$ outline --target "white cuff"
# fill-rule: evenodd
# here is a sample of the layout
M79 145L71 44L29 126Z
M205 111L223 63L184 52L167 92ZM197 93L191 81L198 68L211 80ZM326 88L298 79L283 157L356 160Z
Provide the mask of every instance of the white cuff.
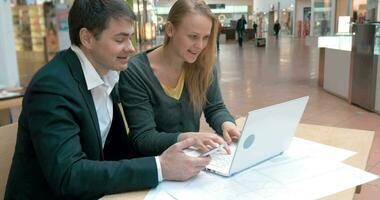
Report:
M158 178L158 182L162 182L163 180L161 165L160 163L159 156L155 156L155 158L157 169Z

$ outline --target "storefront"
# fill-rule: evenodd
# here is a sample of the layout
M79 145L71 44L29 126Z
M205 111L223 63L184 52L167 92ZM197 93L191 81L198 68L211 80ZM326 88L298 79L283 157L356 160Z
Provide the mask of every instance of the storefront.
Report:
M282 28L281 33L283 35L292 35L298 37L331 35L337 32L338 22L339 16L348 16L361 22L364 21L366 14L366 3L362 0L347 0L343 1L331 0L270 0L266 1L254 0L254 11L258 19L263 21L262 29L264 33L272 27L275 21L279 20ZM355 13L353 10L353 4L354 8Z
M245 28L252 28L253 18L253 16L249 11L250 6L252 11L252 6L242 5L232 5L218 4L222 6L215 8L211 8L211 10L217 17L222 24L222 25L225 30L228 29L235 29L236 24L238 19L240 19L243 14L246 18L247 22L247 27ZM166 6L157 6L156 8L157 12L158 24L157 24L159 32L157 33L161 34L164 26L167 20L168 14L170 10L170 6Z
M365 17L367 13L367 0L354 0L353 3L353 10L352 21L355 23L363 24L365 20Z
M276 0L270 0L266 1L254 0L254 15L256 20L258 24L258 32L259 36L265 37L273 35L273 27L276 21L280 22L281 27L280 34L283 35L293 35L294 29L294 16L295 18L294 10L295 0L285 0L280 1Z
M12 21L15 43L14 44L17 56L17 62L19 74L20 85L24 87L29 83L32 77L37 70L46 63L60 50L68 48L70 44L68 24L68 13L72 1L42 1L44 0L34 1L13 1L12 6L11 4Z
M0 88L15 87L21 86L26 87L37 70L46 63L59 51L63 49L67 49L71 45L69 36L68 17L69 10L74 0L55 0L51 1L45 0L2 0L0 6L1 18L0 22L1 38L0 48L1 50L0 63L4 72L0 76ZM148 12L151 4L148 2L153 2L153 0L149 1L125 0L132 7L137 7L136 9L143 16L148 16L150 17L140 17L135 29L139 32L137 39L134 39L135 43L142 38L142 41L154 39L155 26L151 26L146 22L151 18ZM145 2L143 6L137 6L140 2ZM152 31L148 31L152 27ZM141 10L137 9L141 7Z
M133 2L133 10L137 17L137 20L135 26L135 30L136 40L135 44L139 43L140 44L152 44L153 40L154 42L156 38L157 20L157 16L155 6L155 2L157 1L151 0L130 0L130 2Z
M312 22L312 35L317 36L331 35L334 33L335 11L335 1L333 0L316 0L312 1L313 5L312 6L313 17Z

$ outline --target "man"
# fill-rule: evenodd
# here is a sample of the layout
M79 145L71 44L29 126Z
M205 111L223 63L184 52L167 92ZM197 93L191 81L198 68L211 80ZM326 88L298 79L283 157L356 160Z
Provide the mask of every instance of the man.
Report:
M321 36L324 36L328 34L328 22L326 18L326 16L323 12L322 16L322 20L320 22L321 32Z
M133 33L133 22L134 16L122 0L75 0L69 14L69 26L72 45L70 49L60 52L34 76L26 92L20 117L16 148L6 190L5 199L95 199L107 194L117 193L147 188L156 186L162 179L173 180L185 180L195 175L210 162L210 158L194 158L183 155L183 149L195 144L195 140L191 138L178 143L167 149L162 155L155 157L136 158L128 160L123 158L132 158L138 155L132 148L123 123L122 113L118 106L118 93L116 85L119 77L118 71L126 69L128 56L135 51L130 40Z
M281 30L281 26L278 20L276 20L276 21L273 28L275 35L276 39L278 39L280 28Z
M236 29L238 36L238 42L240 47L242 47L243 41L243 35L245 30L245 26L247 23L245 19L245 17L243 14L240 19L237 22Z
M257 38L256 37L257 31L257 25L254 20L253 25L253 39Z

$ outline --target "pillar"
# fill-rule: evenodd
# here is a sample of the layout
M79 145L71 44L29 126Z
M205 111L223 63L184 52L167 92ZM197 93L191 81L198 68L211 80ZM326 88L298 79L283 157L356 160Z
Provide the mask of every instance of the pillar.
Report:
M13 21L10 3L10 0L1 0L0 3L0 51L0 87L17 87L20 85L18 68L16 54L15 42L13 28Z

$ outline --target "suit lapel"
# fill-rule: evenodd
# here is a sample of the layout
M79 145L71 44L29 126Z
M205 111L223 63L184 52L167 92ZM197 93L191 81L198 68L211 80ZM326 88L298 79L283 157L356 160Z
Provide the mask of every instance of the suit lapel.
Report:
M86 103L87 107L90 112L93 124L96 130L96 133L101 154L102 160L104 157L102 149L102 143L98 119L97 116L96 111L91 92L87 89L87 85L84 76L82 69L81 64L76 54L71 49L67 49L64 53L66 60L68 63L73 76L77 82L78 83L78 87L83 98Z

